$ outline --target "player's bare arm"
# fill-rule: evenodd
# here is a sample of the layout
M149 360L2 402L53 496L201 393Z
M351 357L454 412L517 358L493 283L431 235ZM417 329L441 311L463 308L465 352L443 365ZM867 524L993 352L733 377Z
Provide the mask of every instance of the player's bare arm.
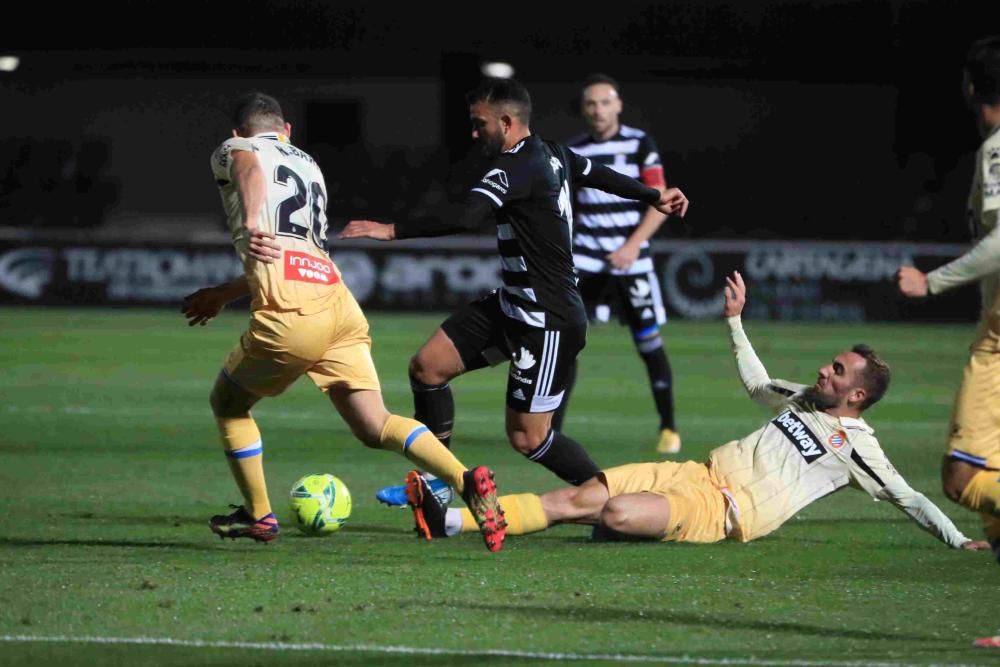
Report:
M184 298L181 311L188 320L188 325L193 326L197 325L204 326L212 319L218 315L226 305L236 299L249 294L249 286L245 275L240 276L229 282L214 286L200 289Z
M376 240L385 241L393 241L396 237L395 228L395 224L389 223L384 223L368 220L351 220L345 227L338 236L339 239L371 238Z
M668 217L651 205L646 211L640 223L626 241L618 248L607 256L607 261L616 269L628 269L639 257L641 250L642 244L651 238ZM666 188L658 188L662 193Z
M259 225L259 215L264 206L266 197L266 183L263 170L258 159L252 152L243 150L232 151L233 164L230 172L239 197L243 214L243 227L251 232L257 229Z
M928 282L927 275L923 272L911 266L901 266L896 273L896 279L898 288L904 296L912 298L919 298L926 297L928 293Z

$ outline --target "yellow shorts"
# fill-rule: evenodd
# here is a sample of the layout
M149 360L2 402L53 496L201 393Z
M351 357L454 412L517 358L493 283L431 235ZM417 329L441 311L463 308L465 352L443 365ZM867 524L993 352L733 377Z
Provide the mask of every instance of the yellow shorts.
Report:
M223 367L225 373L237 385L257 396L274 396L280 394L305 373L324 392L335 386L361 390L380 390L380 385L371 354L371 339L366 318L350 291L345 287L339 289L329 308L305 316L295 311L254 310L248 329L228 355Z
M963 373L963 379L955 400L946 455L952 458L981 466L1000 469L1000 399L1000 354L977 350L972 353Z
M669 462L632 464L611 468L602 472L603 476L611 497L627 494L649 492L666 498L670 506L670 522L662 541L680 541L706 543L722 541L726 536L725 527L726 504L723 494L713 481L706 464L691 461L681 463Z

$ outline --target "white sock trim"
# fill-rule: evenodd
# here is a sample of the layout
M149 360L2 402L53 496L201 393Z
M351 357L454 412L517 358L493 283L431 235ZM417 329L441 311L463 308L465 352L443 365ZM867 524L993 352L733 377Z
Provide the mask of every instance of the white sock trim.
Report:
M446 511L445 520L445 534L450 537L460 533L463 525L461 511L455 508L450 508Z

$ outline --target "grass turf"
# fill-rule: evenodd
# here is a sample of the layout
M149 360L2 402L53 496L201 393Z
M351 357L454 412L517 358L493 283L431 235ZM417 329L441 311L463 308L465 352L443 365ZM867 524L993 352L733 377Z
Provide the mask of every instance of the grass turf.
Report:
M890 506L848 489L813 504L770 537L747 545L591 544L586 527L564 526L531 537L509 538L502 553L490 556L476 535L426 543L413 539L409 511L383 509L372 497L378 487L403 480L405 460L358 445L323 397L305 380L254 410L262 430L271 499L282 518L290 483L307 472L334 472L353 491L354 513L342 532L320 540L302 537L286 519L282 538L269 546L217 540L204 521L239 498L220 451L206 396L221 362L245 324L246 313L227 313L205 328L189 329L178 314L153 311L6 309L0 311L0 512L8 519L0 536L0 636L131 637L412 647L422 649L687 657L693 660L943 663L989 663L996 653L971 647L971 639L998 631L993 589L998 567L987 554L949 550ZM746 329L772 376L808 382L837 351L862 340L875 346L894 367L893 388L867 417L899 471L947 512L968 535L979 538L978 518L943 499L937 478L948 413L972 332L969 326L770 324L748 321ZM657 424L643 368L623 328L591 327L566 431L583 442L601 466L652 459ZM678 424L685 443L681 457L703 460L710 449L756 428L768 414L745 399L722 322L676 322L664 329L675 377ZM471 659L454 654L413 656L354 650L339 652L15 642L0 642L1 664L446 664ZM480 370L453 383L458 413L454 450L468 464L487 463L496 470L501 493L556 489L559 481L509 448L503 435L505 369ZM442 318L377 314L371 316L376 361L390 410L411 413L405 363ZM543 661L537 657L489 657L492 663Z

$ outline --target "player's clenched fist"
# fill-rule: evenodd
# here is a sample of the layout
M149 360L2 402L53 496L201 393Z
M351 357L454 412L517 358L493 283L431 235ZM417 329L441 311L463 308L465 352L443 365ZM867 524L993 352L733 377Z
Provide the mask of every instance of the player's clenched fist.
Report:
M905 296L913 298L920 297L926 297L928 294L928 283L926 274L912 266L901 266L896 275L897 285L901 293Z

